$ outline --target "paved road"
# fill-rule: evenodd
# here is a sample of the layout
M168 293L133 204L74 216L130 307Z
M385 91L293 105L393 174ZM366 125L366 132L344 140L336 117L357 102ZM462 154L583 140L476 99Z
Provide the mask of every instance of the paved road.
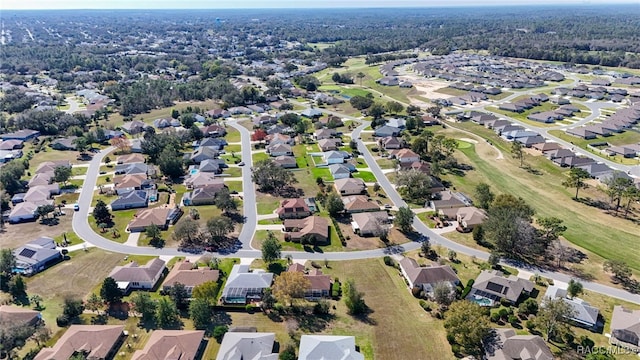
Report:
M70 114L72 114L78 111L79 111L79 104L74 98L70 97L69 97L64 100L70 105L69 109L65 110L65 113Z

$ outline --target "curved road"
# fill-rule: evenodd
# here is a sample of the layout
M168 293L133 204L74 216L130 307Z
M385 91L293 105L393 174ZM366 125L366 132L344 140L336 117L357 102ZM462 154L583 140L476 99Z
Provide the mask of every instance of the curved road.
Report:
M97 247L110 251L135 255L172 256L184 256L189 254L173 248L157 248L131 246L109 240L94 232L89 225L89 210L101 163L104 157L115 148L110 147L94 155L90 163L78 202L80 210L74 213L72 223L73 229L80 238ZM250 134L248 130L234 121L229 121L229 125L240 131L242 144L242 157L247 165L243 168L244 214L247 218L239 237L243 248L235 253L215 254L220 257L261 258L261 251L251 249L250 243L257 223L257 214L254 186L251 180L251 157ZM373 258L419 249L420 242L410 242L405 244L387 248L362 251L316 253L298 252L284 252L284 255L291 255L294 259L321 260L325 259L337 261ZM345 118L363 122L352 133L353 138L357 140L359 150L383 189L396 207L407 206L386 176L360 138L360 132L371 123L331 111L325 111ZM454 251L481 259L488 259L489 253L462 245L433 232L415 216L413 225L417 232L429 238L432 243L441 245ZM585 289L627 301L640 304L640 295L635 295L623 290L591 282L582 282ZM520 269L540 274L556 281L568 282L572 276L556 272L549 272L536 267L524 267L515 265Z

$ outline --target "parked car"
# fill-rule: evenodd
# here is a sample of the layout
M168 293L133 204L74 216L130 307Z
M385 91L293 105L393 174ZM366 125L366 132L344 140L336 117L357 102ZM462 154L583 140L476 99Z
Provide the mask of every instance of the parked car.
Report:
M239 164L238 162L238 166L243 166L246 164L244 162L240 162Z
M74 204L73 209L74 207L74 211L79 211L79 204L75 203L77 204Z

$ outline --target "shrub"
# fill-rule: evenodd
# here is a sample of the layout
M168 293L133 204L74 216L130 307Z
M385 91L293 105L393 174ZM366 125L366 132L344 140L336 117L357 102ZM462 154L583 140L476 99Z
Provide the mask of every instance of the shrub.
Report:
M500 303L502 305L506 307L509 307L511 304L511 302L505 298L501 298Z
M499 313L495 312L491 314L490 319L491 321L495 323L499 322L500 318L501 318Z
M249 313L253 313L255 310L255 306L254 306L251 304L247 304L245 307L246 311Z
M314 314L319 315L328 315L330 311L330 305L328 301L324 300L319 300L314 306L313 310Z
M341 289L339 281L336 280L332 285L331 290L331 296L334 298L339 298L340 296L340 291Z
M536 314L538 311L538 305L537 303L534 299L530 298L520 304L518 311L521 314L525 315Z
M413 287L411 291L413 296L417 298L420 298L420 293L422 292L420 288L418 287Z
M312 267L316 269L320 269L322 266L316 262L314 261L312 261L311 264Z
M474 279L470 279L467 283L466 287L465 287L460 296L462 300L463 299L467 297L467 296L470 292L474 283Z
M582 335L580 338L580 345L582 345L584 349L585 348L593 348L594 344L595 344L593 340L592 340L588 337L586 335Z
M500 317L500 318L505 319L509 316L508 310L506 308L502 308L500 309L499 309L498 313Z
M459 354L461 353L461 349L460 345L456 344L452 344L451 347L452 352L455 354Z
M535 327L535 322L532 320L527 320L525 323L526 328L530 331L532 331Z
M455 334L451 333L447 333L446 337L447 341L451 344L455 344L456 342L455 338Z
M420 300L419 303L420 305L425 311L430 312L432 311L432 309L430 305L426 302L424 300Z
M566 344L571 344L574 342L575 338L573 334L569 332L568 332L564 334L563 339Z
M385 264L385 265L390 266L394 266L394 262L392 258L389 256L384 256L383 260Z
M212 336L213 334L213 336L217 341L219 344L221 342L224 336L228 330L228 326L226 325L217 325L213 330Z
M519 321L518 317L514 315L510 315L508 318L508 322L511 324L515 324L519 322Z
M59 315L56 319L56 324L60 327L65 327L69 325L69 319L66 315L62 314L63 315Z

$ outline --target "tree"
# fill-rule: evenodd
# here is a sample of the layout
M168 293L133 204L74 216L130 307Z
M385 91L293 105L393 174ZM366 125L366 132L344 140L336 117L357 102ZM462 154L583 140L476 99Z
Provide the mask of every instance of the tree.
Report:
M212 240L215 244L219 244L226 239L227 235L234 230L234 225L232 221L228 217L218 216L219 217L214 217L208 220L206 224L207 230L210 235Z
M183 162L181 157L178 151L171 144L162 150L159 155L157 162L162 173L166 176L174 179L179 177L184 174Z
M156 323L160 328L168 328L177 326L180 323L179 314L175 304L168 298L163 296L158 300L157 305L155 317Z
M52 332L51 331L49 327L43 326L38 326L35 330L35 332L32 337L36 342L38 346L44 345L45 343L51 339Z
M121 301L122 297L122 293L114 279L110 277L106 277L103 281L100 291L100 297L106 302L110 304L117 303Z
M169 296L174 303L177 309L182 310L187 309L188 303L188 294L185 285L177 281L174 285L169 288L168 293Z
M572 298L573 298L583 293L583 287L582 283L576 280L572 279L571 279L568 284L567 291L568 295Z
M42 297L36 294L34 294L29 297L29 302L34 304L34 308L37 310L41 308L41 304L43 300Z
M575 315L575 311L572 306L561 298L546 298L543 302L537 314L535 321L537 327L542 330L545 340L548 342L556 336L560 336L569 330L568 325L568 320Z
M115 147L117 149L115 153L122 154L128 153L131 151L131 147L127 139L123 137L115 137L110 140L110 145Z
M385 106L379 103L374 103L369 107L368 111L368 115L372 116L375 119L380 119L385 113Z
M350 103L352 107L358 110L364 110L370 108L373 104L373 100L363 96L357 95L355 96L354 96L350 99Z
M443 281L435 284L433 288L433 297L436 302L441 305L447 306L451 304L455 299L455 292L452 286L447 282Z
M196 286L192 292L192 297L195 299L200 299L205 301L211 306L215 305L215 304L219 290L219 284L214 281L209 281Z
M538 304L536 300L532 298L528 298L520 304L518 308L518 312L519 314L528 315L533 315L537 314L539 308Z
M485 244L485 234L484 229L482 225L477 225L473 228L472 233L472 235L475 242L480 245Z
M447 258L452 262L456 262L457 260L457 254L454 250L450 249L449 249L447 253Z
M296 348L295 344L288 343L277 359L282 360L294 360L298 359L296 355Z
M207 301L203 299L193 299L189 305L189 316L192 321L195 328L199 330L205 329L210 324L211 316L211 310Z
M623 197L627 194L630 187L636 187L632 179L622 176L620 172L615 172L612 177L606 180L605 183L607 187L605 191L610 198L610 200L615 206L615 210L617 214L620 207Z
M422 253L424 257L429 257L431 253L431 249L430 242L428 238L426 238L422 241L421 246L421 253Z
M389 113L394 114L401 113L404 108L404 106L399 103L395 101L390 101L386 103L386 108Z
M273 191L277 192L293 183L297 182L293 173L288 171L285 169L275 165L275 163L270 159L265 159L267 160L258 161L254 166L252 170L252 181L258 186L258 190L262 192L269 192Z
M498 266L501 259L500 255L494 252L491 252L489 257L488 259L488 263L493 267L491 268L495 268Z
M16 265L16 259L13 252L10 248L4 248L0 250L0 275L6 276L8 277L12 272Z
M196 239L200 232L199 226L198 222L194 220L189 217L185 217L178 222L175 226L174 232L173 236L175 240L180 241L185 241L189 243L193 242Z
M581 168L574 167L570 169L568 179L564 180L561 184L565 187L572 188L576 188L575 199L578 200L578 194L580 189L583 189L589 187L583 180L590 178L589 173L585 170Z
M75 298L70 297L64 299L63 314L67 319L71 320L75 319L80 316L83 312L85 308L83 304L82 300Z
M178 118L180 115L179 111L176 109L172 109L171 113L171 117L174 119L178 119Z
M72 141L75 146L76 146L76 150L80 152L80 153L84 153L86 150L89 144L88 140L84 137L78 137Z
M485 312L478 304L463 300L455 302L450 306L445 316L444 326L447 332L447 337L451 338L465 350L469 354L480 354L482 351L482 341L489 335L491 327L489 319Z
M494 194L493 194L489 185L485 183L481 183L476 186L475 191L475 196L478 203L479 207L483 209L488 210L490 206L494 199Z
M41 219L45 219L48 218L48 214L49 214L55 211L55 206L51 204L47 204L45 205L41 205L36 208L36 213Z
M61 181L65 185L68 180L71 176L72 172L71 168L70 168L66 166L58 166L54 168L54 176L53 180L56 182L60 183Z
M146 227L145 230L145 235L153 241L158 241L156 240L161 239L161 231L159 227L155 224Z
M256 129L252 135L251 136L251 140L254 141L263 141L267 135L268 135L266 131L262 129Z
M343 294L346 306L350 315L360 315L364 314L369 310L364 300L364 293L358 291L356 287L354 279L348 279L343 285Z
M400 207L396 215L394 220L394 224L399 227L402 232L407 233L411 232L413 223L414 215L413 211L407 206L405 207Z
M132 304L135 311L141 315L143 322L147 322L153 319L155 315L157 307L156 301L152 299L149 293L145 292L136 292L131 296L130 301Z
M103 308L104 304L103 300L100 296L95 293L92 292L87 299L85 303L85 306L87 310L94 311L98 313L99 316L100 314L100 310Z
M281 258L281 249L282 247L279 241L271 231L268 231L267 238L263 241L261 249L262 255L263 260L267 263L271 263Z
M424 204L430 194L430 191L432 180L430 176L416 169L407 170L398 172L396 178L396 184L401 194L410 201L417 204Z
M613 260L608 260L604 262L603 267L604 271L608 272L613 274L614 279L626 285L630 280L632 273L630 268L625 262L620 260L612 259Z
M546 217L537 219L536 221L541 228L538 232L540 236L541 240L545 245L547 247L560 238L558 237L567 230L566 226L562 225L563 220L555 217Z
M360 86L362 86L362 79L365 78L366 75L362 72L358 72L356 75L356 76L360 82Z
M332 192L328 194L325 200L324 204L326 208L330 215L330 216L334 217L340 213L344 210L344 204L341 197L337 194Z
M235 200L231 195L228 188L224 187L216 194L214 200L214 204L221 210L225 213L235 212L239 206Z
M97 223L112 224L112 216L106 204L102 199L98 199L93 211L92 214Z
M274 309L273 308L276 302L276 298L273 296L271 288L267 288L263 293L261 300L261 309L265 312L268 310Z
M290 272L286 271L277 276L272 287L272 293L278 301L286 305L292 306L295 299L300 299L304 297L305 291L311 287L310 281L306 278L302 272Z
M9 291L14 299L19 299L26 298L27 294L26 292L27 286L22 276L18 274L12 277L9 283Z
M511 147L511 151L513 158L519 160L520 162L520 167L522 167L524 162L524 151L521 143L517 141L513 141Z

